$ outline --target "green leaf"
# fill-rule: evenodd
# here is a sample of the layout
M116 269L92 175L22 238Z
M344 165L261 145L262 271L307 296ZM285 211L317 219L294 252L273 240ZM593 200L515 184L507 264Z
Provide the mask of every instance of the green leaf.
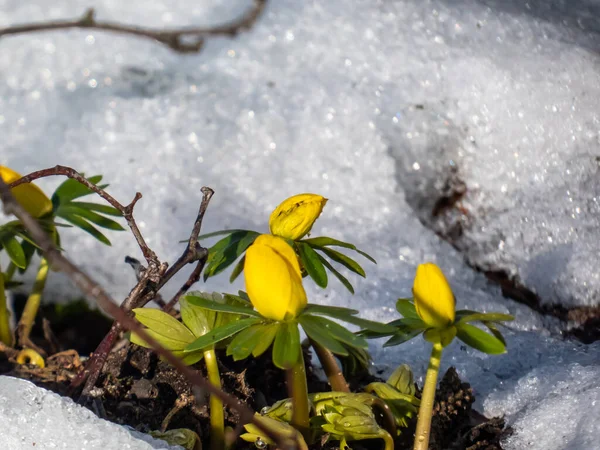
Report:
M276 334L273 346L272 354L272 358L274 365L282 369L291 369L300 359L301 351L300 335L297 322L281 322Z
M78 181L70 178L61 183L55 191L51 200L54 205L67 203L71 200L93 193L94 192ZM102 175L95 175L86 179L92 184L97 185L102 179Z
M487 322L496 322L511 321L515 319L512 315L499 313L474 313L467 315L463 316L457 321L457 325L459 324L472 322L476 321Z
M326 318L316 316L312 316L312 321L316 324L321 327L323 331L336 340L353 347L360 348L368 348L368 344L365 339L351 332L339 324Z
M233 283L241 273L243 271L245 262L245 255L243 255L234 268L231 274L229 279L230 283Z
M308 245L301 242L296 242L296 247L303 265L309 275L319 287L324 288L327 286L328 280L325 268L319 259L318 254Z
M192 294L187 294L184 298L192 305L209 310L222 312L239 314L244 316L261 317L258 312L253 309L251 304L244 306L240 303L237 305L226 303L222 303Z
M238 333L232 340L227 347L227 355L232 356L235 361L239 361L248 357L256 352L260 356L271 344L279 327L279 323L269 323L267 324L255 324ZM258 351L255 349L260 346ZM266 341L268 344L265 348Z
M191 352L209 347L255 324L259 323L261 319L252 317L254 318L249 318L237 320L217 328L198 338L184 349L184 352Z
M109 240L106 236L93 226L85 220L80 217L80 216L69 214L61 217L71 223L77 227L90 234L98 240L103 243L110 246L111 244Z
M495 323L491 322L483 322L483 323L497 339L501 341L504 345L506 348L506 342L504 337L501 332L497 328Z
M346 255L326 247L318 249L323 252L334 261L338 263L343 265L351 271L363 277L366 277L364 270L358 263Z
M256 345L253 351L252 354L255 358L261 355L270 347L273 342L279 328L281 322L272 322L274 323L265 324L263 330L263 335L261 340L257 346Z
M502 354L506 352L506 348L503 342L495 336L489 334L475 326L465 323L457 324L457 337L470 347L488 354Z
M69 205L79 208L97 212L106 215L118 217L123 217L120 211L112 206L101 204L89 202L69 202Z
M71 203L58 208L55 214L59 217L65 218L65 215L75 215L83 218L101 227L112 230L118 231L122 231L125 229L118 222L103 216L93 211L88 210L73 206Z
M387 341L383 345L383 347L397 346L412 339L422 333L424 330L415 329L407 331L400 331L395 334Z
M408 364L402 364L395 369L386 382L388 384L392 386L402 393L408 395L414 396L416 391L415 387L413 374L411 369Z
M259 235L259 233L252 231L236 232L222 239L209 249L209 257L207 266L204 271L204 282L210 277L214 276L221 272L236 261L241 254L243 254Z
M319 322L315 320L318 317L305 314L299 317L298 320L303 329L310 339L314 341L318 344L336 354L344 356L348 356L348 352L346 348L333 337L325 330L321 326Z
M323 315L344 321L356 325L361 328L378 332L390 334L394 333L396 329L390 325L364 319L355 316L358 312L358 311L345 308L320 305L309 304L302 313L305 314L307 313L312 314Z
M186 297L184 297L179 300L180 306L181 318L186 327L190 330L195 337L199 337L205 334L213 328L214 318L215 312L207 310L203 308L192 305Z
M168 336L161 334L149 329L145 329L146 333L161 345L167 349L173 351L177 351L181 352L183 348L187 345L178 340L173 339ZM132 343L146 348L150 348L152 347L137 334L134 332L129 333L129 338Z
M376 264L376 260L366 253L358 249L352 244L331 238L327 237L318 237L314 238L301 240L314 248L320 248L328 246L337 246L353 250L357 252L372 262Z
M308 304L304 311L306 313L310 312L312 314L319 314L331 316L335 314L336 315L355 315L359 313L358 310L341 307L324 305L314 304Z
M404 317L407 318L419 318L419 317L416 311L416 308L413 302L408 299L397 299L396 306L397 311Z
M339 272L321 255L317 253L317 255L321 263L342 283L351 294L355 293L354 289L350 282Z
M2 237L0 243L7 253L10 259L16 267L23 269L27 267L27 258L25 253L21 245L17 239L14 236L6 235Z
M229 229L227 230L222 230L209 233L205 234L199 236L198 239L199 240L210 238L216 236L235 233L240 232L248 233L253 231L248 230L238 229ZM187 240L182 240L184 241L179 241L182 242L187 242Z
M172 343L168 348L181 350L189 344L194 341L195 337L191 331L184 325L172 316L160 310L151 308L136 308L133 311L137 320L145 326L157 336L161 337L161 342L166 342L165 338Z

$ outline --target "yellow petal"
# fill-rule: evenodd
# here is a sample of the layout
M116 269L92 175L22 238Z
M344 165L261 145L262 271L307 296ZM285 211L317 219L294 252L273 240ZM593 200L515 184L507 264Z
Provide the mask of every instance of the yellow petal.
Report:
M27 184L22 184L10 190L17 200L25 209L28 213L34 217L40 217L52 211L52 204L50 200L39 187L32 183L25 183ZM5 166L0 166L0 175L5 183L9 184L21 178L20 174Z
M286 320L297 316L305 307L307 303L306 294L303 287L300 269L297 257L293 249L281 238L270 235L260 235L246 252L244 268L245 281L247 294L255 308L262 316L275 320Z
M321 213L328 199L316 194L305 193L293 196L282 202L273 212L270 217L269 224L271 233L288 239L297 240L309 233L314 223Z
M455 316L455 300L451 289L444 275L439 267L432 263L420 264L417 269L413 287L414 303L419 317L429 326L435 328L445 328L454 322Z

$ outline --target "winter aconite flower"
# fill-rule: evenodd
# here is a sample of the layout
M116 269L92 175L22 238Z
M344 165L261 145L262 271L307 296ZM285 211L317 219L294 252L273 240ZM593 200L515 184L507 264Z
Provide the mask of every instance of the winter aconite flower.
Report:
M414 302L417 313L421 320L429 326L433 328L444 328L450 326L455 321L455 299L449 284L441 270L438 266L432 263L426 263L418 266L413 287Z
M316 194L305 193L293 196L282 202L273 212L270 217L269 224L270 230L272 234L288 239L295 240L299 239L309 233L314 223L321 213L328 199Z
M40 217L52 211L53 206L51 201L38 186L32 183L24 183L10 190L17 200L25 209L28 213L34 217ZM5 183L9 184L21 178L20 174L5 166L0 166L0 175Z
M270 235L260 235L249 248L246 253L244 269L246 288L249 297L256 310L264 317L278 321L296 317L305 307L307 303L307 298L303 287L300 268L297 257L294 251L285 240L279 237Z

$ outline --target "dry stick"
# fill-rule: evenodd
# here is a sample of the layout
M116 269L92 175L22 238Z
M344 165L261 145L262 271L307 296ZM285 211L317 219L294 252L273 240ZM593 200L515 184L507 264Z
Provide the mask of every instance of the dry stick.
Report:
M121 306L128 312L135 308L142 307L155 298L159 290L179 271L187 264L197 261L200 273L207 261L208 251L197 243L202 221L209 203L214 193L211 188L203 187L201 190L203 197L186 249L174 264L168 270L159 272L159 279L155 285L150 286L148 278L150 274L147 268L142 274L140 281ZM121 329L119 323L114 323L111 329L102 341L90 359L84 372L80 373L71 383L71 390L76 389L85 379L86 381L82 394L82 398L87 398L94 388L103 367ZM144 296L140 297L148 288L152 288ZM144 280L147 284L144 288L140 287ZM179 292L187 291L182 288ZM164 264L160 268L167 268ZM133 224L135 222L132 216ZM178 296L173 298L177 300Z
M187 27L171 30L158 30L144 27L108 22L96 21L94 9L88 9L80 19L42 22L12 26L0 29L0 37L8 35L73 28L94 29L132 35L155 40L177 52L186 53L198 52L202 47L207 36L221 36L234 37L239 33L252 27L256 22L264 10L267 0L254 0L252 8L240 18L225 24L207 28L193 27ZM184 42L183 38L194 38L191 42Z
M255 418L254 412L235 397L213 386L197 372L188 367L172 353L163 347L145 331L143 327L125 311L115 304L107 292L63 255L56 247L50 238L35 219L18 203L12 194L9 187L0 177L0 198L4 207L4 214L14 214L29 232L44 254L49 263L67 275L76 286L81 289L84 294L94 299L102 309L120 323L126 329L136 333L151 346L153 350L163 357L179 371L194 385L206 390L220 399L238 413L241 421L246 423L251 422L273 439L284 449L296 449L298 444L271 430Z
M53 168L33 172L10 184L10 188L44 177L59 175L64 175L77 181L96 193L121 212L134 236L148 264L137 284L122 304L123 309L129 311L137 307L142 307L155 298L158 290L188 263L198 261L198 266L194 271L202 271L208 252L197 244L197 238L200 232L201 222L213 192L210 188L202 188L203 199L186 249L173 266L168 269L165 264L161 264L156 255L147 245L141 233L133 216L133 208L142 195L137 192L131 203L125 206L101 188L93 184L75 170L69 167L57 165ZM82 396L87 397L93 388L121 329L118 323L115 323L99 345L86 365L86 369L78 374L72 381L71 390L75 389L86 381ZM184 293L189 287L179 291ZM177 301L178 296L172 300Z

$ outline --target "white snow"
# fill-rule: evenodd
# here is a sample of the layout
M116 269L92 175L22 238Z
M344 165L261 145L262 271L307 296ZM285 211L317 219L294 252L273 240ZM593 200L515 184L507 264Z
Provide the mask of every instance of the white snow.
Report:
M335 279L324 292L307 283L310 301L358 307L366 318L389 320L396 298L409 295L416 264L436 261L448 275L461 307L516 314L517 319L508 333L509 354L492 358L452 345L443 357L444 366L454 365L476 388L479 406L487 414L504 414L517 433L506 444L509 449L531 448L589 450L600 438L600 424L593 419L600 377L599 344L585 346L560 339L559 325L500 295L499 289L468 268L460 254L420 223L451 170L456 170L469 189L461 205L468 215L450 218L471 224L461 239L470 260L484 267L495 264L508 269L538 293L544 302L568 305L598 305L599 218L597 173L600 23L598 1L386 0L307 2L272 0L256 28L233 39L210 39L200 54L179 55L151 41L87 30L33 34L0 39L0 122L2 162L23 173L57 164L69 165L88 174L103 173L113 195L126 204L138 190L144 194L135 214L149 244L166 262L176 260L196 214L203 184L217 191L205 219L204 232L230 227L267 231L268 214L287 195L315 191L331 199L312 232L353 242L377 258L377 267L365 262L368 278L349 277L358 290L352 298ZM94 3L98 18L155 27L214 24L237 17L250 6L248 1L132 1L99 0ZM65 230L62 238L69 255L105 286L120 302L134 283L134 273L122 262L125 255L142 257L130 233L111 233L112 248L102 246L78 230ZM19 2L0 0L0 25L79 16L90 3L71 0ZM382 349L376 342L372 348L376 363L390 367L408 361L423 376L429 346L418 339L400 347ZM210 280L205 290L235 291L225 276ZM48 292L65 292L60 275L52 274ZM166 288L167 297L187 277L185 272ZM39 184L49 193L61 180L40 180ZM442 232L447 223L433 223Z
M181 450L180 446L170 446L165 442L101 419L88 409L76 404L70 399L38 387L28 381L0 375L0 418L2 425L0 432L0 439L3 449L12 450L24 450L28 449L97 450L113 449L146 450L154 449L167 450Z

